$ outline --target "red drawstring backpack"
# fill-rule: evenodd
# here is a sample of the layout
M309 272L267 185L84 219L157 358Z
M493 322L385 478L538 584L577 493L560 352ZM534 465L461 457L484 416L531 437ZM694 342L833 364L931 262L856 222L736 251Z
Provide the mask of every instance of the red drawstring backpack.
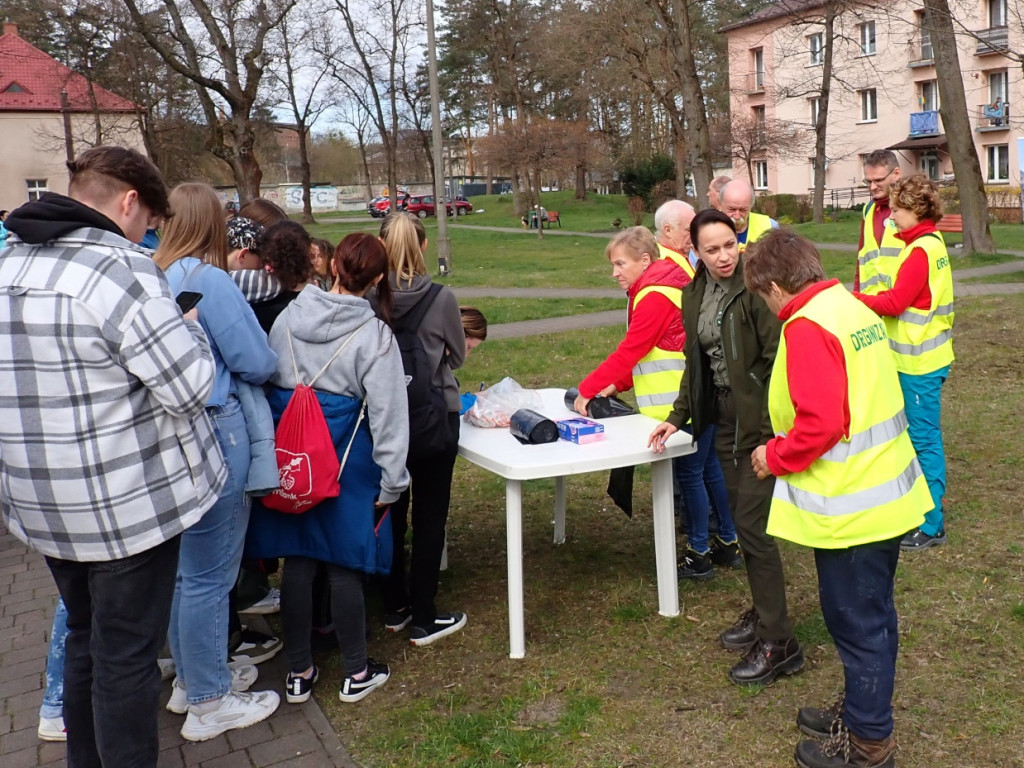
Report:
M365 411L365 406L361 407L350 439L340 463L325 417L313 387L316 381L366 324L365 322L350 335L308 384L303 384L299 376L293 348L291 331L288 327L288 343L292 355L296 386L280 419L275 432L276 457L279 473L279 488L261 499L264 506L283 513L296 514L304 512L328 498L337 497L340 492L340 477Z

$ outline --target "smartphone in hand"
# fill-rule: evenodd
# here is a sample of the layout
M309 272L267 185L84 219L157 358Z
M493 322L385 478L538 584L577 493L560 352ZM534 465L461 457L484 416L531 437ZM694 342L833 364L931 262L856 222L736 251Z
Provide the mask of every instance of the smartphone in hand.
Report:
M176 300L182 313L186 313L195 307L203 297L203 293L188 291L184 291L177 295Z

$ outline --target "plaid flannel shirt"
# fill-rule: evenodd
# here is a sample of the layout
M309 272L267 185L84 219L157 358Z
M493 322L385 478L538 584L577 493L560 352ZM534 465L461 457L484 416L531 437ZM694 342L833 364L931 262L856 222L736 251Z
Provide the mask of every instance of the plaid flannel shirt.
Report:
M12 235L0 260L0 508L10 532L45 555L75 561L111 561L145 551L175 536L199 520L221 492L228 472L204 407L214 379L214 361L200 324L183 320L163 274L145 251L111 232L84 227L42 245L28 245Z

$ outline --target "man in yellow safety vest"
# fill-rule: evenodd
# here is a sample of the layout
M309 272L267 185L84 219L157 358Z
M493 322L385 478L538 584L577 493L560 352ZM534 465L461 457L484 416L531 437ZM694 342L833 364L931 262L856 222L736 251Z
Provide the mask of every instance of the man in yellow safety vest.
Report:
M899 255L905 244L897 238L897 229L893 219L889 201L890 188L902 175L895 153L883 149L874 151L867 155L864 162L864 182L868 187L872 200L863 208L857 266L853 289L871 296L889 288L882 283L878 270L880 259Z
M655 213L655 234L661 258L673 260L692 281L695 273L696 257L692 250L689 231L689 225L695 215L695 210L690 204L680 200L670 200L660 206Z
M754 190L748 182L738 179L730 182L723 188L721 198L722 205L721 210L733 220L740 254L743 253L747 245L754 242L772 229L779 227L778 222L763 214L752 212L754 197Z

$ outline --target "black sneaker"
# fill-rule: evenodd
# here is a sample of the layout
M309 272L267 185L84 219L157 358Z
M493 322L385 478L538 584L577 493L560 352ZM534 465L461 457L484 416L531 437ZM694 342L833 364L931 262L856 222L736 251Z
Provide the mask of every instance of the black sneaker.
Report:
M438 614L430 626L413 626L410 632L410 643L415 646L424 646L432 643L439 639L458 631L467 624L467 615L462 612L454 612L447 614Z
M677 577L681 580L692 580L705 581L713 578L714 574L709 553L701 554L688 548L683 558L677 565Z
M944 544L948 541L944 530L938 531L936 535L932 536L928 535L922 529L917 529L905 535L900 543L900 549L904 551L917 551Z
M229 650L228 665L233 668L240 666L260 664L276 656L283 647L283 642L278 638L243 626L238 643Z
M729 650L747 651L757 640L755 630L759 619L756 609L751 608L740 616L733 626L722 632L719 637L722 647Z
M302 676L289 673L286 679L286 699L288 703L301 703L306 702L310 698L313 686L318 680L319 672L318 668L314 665L312 677L306 678Z
M737 539L727 542L716 536L710 541L710 557L713 564L724 567L733 568L738 568L743 567L744 562Z
M824 708L810 707L803 707L798 711L797 724L800 730L807 735L817 738L829 738L842 715L844 704L844 697L842 693L833 703Z
M405 629L411 623L412 619L411 608L407 606L385 615L384 624L386 630L392 632L399 632Z
M386 682L391 674L387 664L377 662L368 658L367 663L367 676L361 680L357 680L350 676L344 678L339 694L339 698L342 702L355 703L366 697L373 690Z

